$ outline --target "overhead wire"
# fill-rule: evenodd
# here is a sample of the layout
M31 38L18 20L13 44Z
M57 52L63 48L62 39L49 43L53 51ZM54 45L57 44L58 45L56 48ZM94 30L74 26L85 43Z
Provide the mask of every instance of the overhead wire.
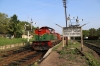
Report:
M42 3L42 2L37 3L39 4L30 5L18 8L7 10L5 11L9 11L21 9L32 6L35 6ZM51 0L49 1L44 2L46 3L47 2L51 2Z
M43 9L48 6L44 6L46 7L43 7L33 10L23 13L20 14L22 15L28 13L35 11L42 9ZM59 3L57 2L53 4Z

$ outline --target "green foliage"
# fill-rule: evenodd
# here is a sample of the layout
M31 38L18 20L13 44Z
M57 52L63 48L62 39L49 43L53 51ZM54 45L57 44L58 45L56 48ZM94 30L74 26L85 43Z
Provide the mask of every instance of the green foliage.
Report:
M77 55L76 49L74 48L80 47L80 44L77 42L74 43L73 41L69 41L68 44L68 46L65 46L63 50L58 51L59 55L60 53L60 58L66 58L66 54L68 56L67 58L68 60L72 60L76 57L74 56ZM72 50L72 48L73 48L73 49Z
M20 25L22 32L22 34L27 34L27 31L28 30L30 30L31 30L30 32L31 35L33 35L33 30L34 32L35 28L33 25L32 27L32 31L31 29L31 24L25 21L20 21ZM26 27L26 29L28 29L26 31L25 28L25 24L30 26Z
M79 47L81 45L77 42L73 43L73 41L69 41L68 44L68 46L66 46L65 45L64 50L61 50L57 52L62 55L69 54L76 54L76 52L75 48ZM70 49L73 48L75 49Z
M7 28L9 27L6 25L1 25L0 28L0 33L3 34L7 34L8 32Z
M9 34L14 35L15 38L20 38L22 34L27 34L27 31L25 29L25 24L29 25L30 26L26 28L29 29L31 28L31 24L26 21L22 21L18 20L18 18L16 14L15 13L12 17L8 18L8 15L4 13L0 13L0 34ZM36 29L33 25L32 27L32 31L30 31L30 34L33 35L33 31Z
M98 28L97 31L97 36L99 36L100 38L100 28Z
M8 16L8 15L4 13L0 13L0 25L4 25L8 24L9 21Z
M59 50L58 52L60 55L59 59L60 58L66 58L64 57L67 53L66 50Z
M5 34L9 32L7 30L9 21L8 15L4 13L0 13L0 33Z
M92 54L92 53L85 52L87 58L88 56L89 59L88 64L91 66L99 66L100 64L99 60L96 59Z
M71 54L77 54L75 49L71 49L70 52L71 50Z
M95 28L91 28L88 30L83 30L83 37L90 36L96 36L100 37L100 28L96 29Z
M80 47L80 44L77 42L73 43L72 41L69 41L68 47L65 47L64 50L61 50L57 52L61 55L60 56L59 58L67 59L69 61L74 62L78 62L82 63L83 62L84 64L84 61L87 62L88 65L85 66L100 66L100 64L99 60L96 59L91 51L85 52L84 51L85 55L85 56L80 56L77 50L76 52L76 49L70 49L73 48ZM87 57L89 60L86 60L86 56ZM81 59L85 59L81 61L80 62ZM80 59L79 60L79 58L80 58Z
M92 29L89 29L89 32L90 36L97 36L97 32L95 31L98 31L94 28L90 28Z
M89 30L83 30L83 35L84 37L89 36Z
M81 44L79 42L75 41L69 41L68 44L68 48L67 46L68 49L72 48L76 48L80 47ZM66 46L65 45L65 47L66 47Z
M75 55L77 54L75 50L76 49L69 49L68 51L68 47L67 49L61 50L57 52L61 55L60 56L59 58L67 58L67 60L74 60L76 56ZM68 57L66 57L67 54Z
M14 14L11 18L9 28L8 29L10 34L14 35L15 38L21 37L22 33L21 24L20 26L20 21L18 20L16 15Z
M66 53L66 51L65 50L61 50L57 52L60 54L63 55L67 54Z
M57 52L61 55L72 54L76 54L76 53L75 49L72 49L68 50L61 50Z

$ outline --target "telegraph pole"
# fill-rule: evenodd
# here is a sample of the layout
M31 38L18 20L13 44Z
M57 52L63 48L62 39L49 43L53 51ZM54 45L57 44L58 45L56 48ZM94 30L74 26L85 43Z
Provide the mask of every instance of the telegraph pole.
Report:
M25 24L24 27L27 32L27 42L29 42L29 31L32 31L32 25L33 22L31 17L31 21L30 24ZM27 30L26 26L29 26L31 27L31 29L29 29ZM28 21L28 20L27 19L27 21ZM35 22L35 24L36 24L36 23ZM31 25L31 26L30 26L30 25Z
M26 27L26 26L30 26L25 24L24 27L25 25L25 30L27 30L27 38L27 42L29 42L29 29L28 31Z
M62 49L64 49L64 38L63 27L57 24L54 25L56 25L61 28L62 28L62 35L63 41L63 45Z
M81 51L83 51L83 38L82 27L89 23L90 22L87 23L82 25L81 28Z
M87 24L83 24L81 27L80 25L81 29L81 51L83 51L83 35L82 30L82 26L86 25ZM76 25L78 28L80 24L78 23L81 21L83 21L83 19L79 20L78 17L78 15L76 21ZM75 41L75 36L74 39Z
M63 1L63 5L65 9L65 14L66 24L66 28L67 26L67 16L66 7L67 9L66 4L66 0L61 0ZM68 47L68 35L66 38L66 44Z

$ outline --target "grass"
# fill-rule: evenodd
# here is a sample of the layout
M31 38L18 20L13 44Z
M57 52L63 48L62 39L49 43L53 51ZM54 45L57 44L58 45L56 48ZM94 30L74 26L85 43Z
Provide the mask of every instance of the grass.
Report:
M13 44L20 43L26 43L27 41L27 39L21 38L15 38L11 39L7 38L0 38L0 46L3 45ZM34 39L29 40L32 41Z
M100 40L83 40L85 41L95 43L100 43Z
M70 41L68 42L68 46L69 47L65 46L66 50L68 47L68 49L73 48L78 48L82 45L80 43L75 41L76 42Z
M90 66L100 66L100 61L98 60L94 57L92 52L84 52L86 56L89 60L88 62Z
M87 60L88 65L91 66L100 66L100 61L95 58L93 54L92 50L88 50L90 51L84 52L84 53L89 60L88 62ZM93 40L95 41L91 40L84 40L86 41L95 43L99 43L100 41L100 40Z
M71 41L68 42L68 47L66 46L64 47L64 50L61 50L57 52L59 53L61 58L65 58L63 57L64 55L69 55L68 59L74 59L74 56L76 54L75 48L79 47L81 45L78 42L74 42L74 43ZM74 49L71 49L71 48L74 48ZM69 54L70 54L70 55Z
M59 58L68 59L66 60L77 62L82 62L82 59L81 61L76 59L78 58L76 57L81 57L79 58L86 59L84 58L86 57L77 55L77 51L76 53L75 49L70 49L73 48L80 48L81 46L81 44L77 42L75 42L69 41L68 44L68 48L66 45L64 49L65 50L61 50L57 52L61 55L60 56ZM84 63L85 61L87 65L92 66L100 66L100 61L95 58L91 50L87 51L89 52L84 52L84 53L89 60L85 60ZM98 42L99 42L99 41L98 40ZM75 60L77 61L74 61Z
M89 60L88 63L90 63L90 66L100 66L100 61L95 58L93 54L92 50L87 51L89 52L84 52L84 53ZM99 46L100 40L85 40L85 41L94 43L96 46L96 42Z
M80 63L84 64L84 65L81 65L81 66L88 66L88 64L86 63L86 59L85 58L82 58L83 56L78 55L76 49L71 49L71 48L75 48L80 46L80 44L76 42L74 44L73 43L69 43L68 47L65 46L64 50L60 50L58 52L61 55L59 57L60 59L64 59L64 61L66 61L66 64L61 65L64 66L65 65L65 66L71 66L74 65L77 66L79 64L79 66L80 66ZM76 65L74 63L76 63ZM66 65L67 64L67 65Z

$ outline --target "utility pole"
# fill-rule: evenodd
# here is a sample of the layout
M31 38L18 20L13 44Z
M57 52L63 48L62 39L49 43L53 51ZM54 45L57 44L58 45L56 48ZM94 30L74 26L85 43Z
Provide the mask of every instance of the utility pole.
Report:
M30 24L26 24L24 25L25 29L27 32L27 42L29 42L29 31L32 31L32 25L33 22L31 17L31 21ZM26 26L30 26L29 25L31 25L30 28L31 26L31 29L29 29L27 30ZM29 18L29 17L28 16L28 18ZM28 20L27 19L27 21L28 21ZM35 22L35 24L36 24L36 23Z
M69 16L68 15L67 20L69 20L70 21L69 26L70 28L72 25L71 20L76 20L75 17L70 17L70 13ZM71 24L70 25L70 23L71 23Z
M25 24L25 30L27 30L27 38L27 42L29 42L29 29L28 31L26 27L26 26L30 26Z
M90 22L87 23L82 25L81 28L81 51L83 51L83 38L82 27L89 23Z
M66 0L61 0L63 1L63 5L65 9L65 14L66 24L66 28L67 26L67 16L66 7L67 9L66 4ZM66 44L68 47L68 35L66 38Z
M81 51L83 51L83 38L82 27L83 26L87 24L84 24L81 26L80 26L79 22L82 21L83 21L83 19L79 20L77 15L76 23L76 27L81 27L81 46ZM75 36L74 39L75 41Z
M83 19L79 20L77 15L76 24L78 26L79 26L79 22L82 21L83 21Z
M69 20L70 21L69 26L69 27L73 27L72 26L71 20L75 20L75 17L71 18L69 13L69 17L68 15L67 20ZM70 39L72 38L70 37L69 37Z
M61 28L62 28L62 35L63 41L63 45L62 49L64 49L64 38L63 27L57 24L54 25L56 25Z
M31 27L31 32L32 30L32 24L33 22L31 17L31 23L30 21Z

